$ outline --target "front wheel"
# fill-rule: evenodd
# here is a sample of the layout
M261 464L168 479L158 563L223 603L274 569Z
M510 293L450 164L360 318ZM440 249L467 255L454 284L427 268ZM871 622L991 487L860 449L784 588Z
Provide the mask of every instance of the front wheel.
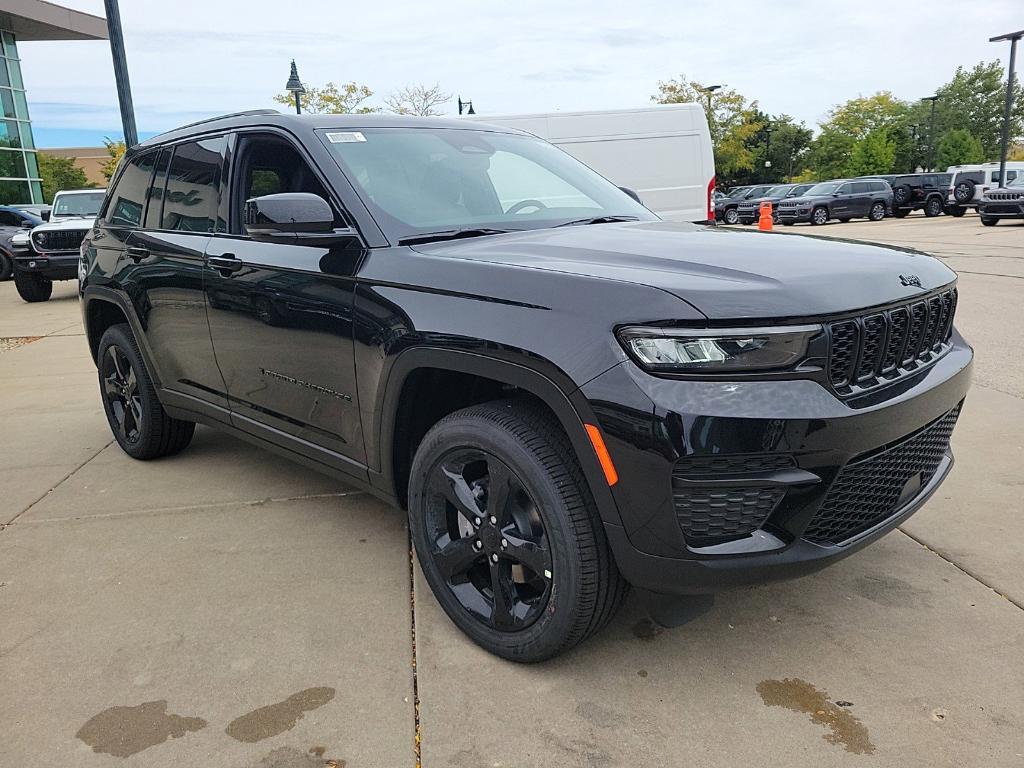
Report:
M927 202L924 211L926 217L937 217L943 213L943 203L937 198L932 198Z
M734 208L728 208L724 213L723 217L726 224L734 225L738 222L739 218L738 211Z
M869 219L875 222L883 220L885 217L886 212L885 205L880 202L876 202L871 207L869 214Z
M509 400L473 406L447 416L430 429L418 447L411 469L408 504L411 536L427 582L449 618L476 643L497 656L520 662L538 662L568 650L599 630L615 614L627 587L615 564L596 508L571 446L555 422L530 403Z
M998 223L998 219L993 217L981 216L981 223L985 226L994 226Z
M15 267L14 274L14 279L17 291L24 301L31 303L46 301L52 296L52 281L37 273L20 271Z
M945 209L946 213L955 217L963 217L966 213L966 208L955 205L947 205Z
M0 250L0 281L5 281L12 277L13 271L13 262L10 256Z
M824 207L819 207L813 210L811 221L812 225L824 225L829 219L829 215L828 210Z
M97 359L101 397L110 428L120 447L132 458L146 460L174 454L185 448L192 439L195 426L193 422L174 419L165 412L157 397L154 385L146 369L131 331L127 325L119 324L110 327L103 335L98 346Z

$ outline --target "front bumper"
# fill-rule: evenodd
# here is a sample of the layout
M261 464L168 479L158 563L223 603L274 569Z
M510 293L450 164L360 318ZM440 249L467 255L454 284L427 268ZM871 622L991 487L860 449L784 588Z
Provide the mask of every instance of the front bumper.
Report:
M811 221L813 208L809 206L806 210L793 208L779 208L776 212L776 216L779 223L806 223Z
M993 218L1005 218L1009 219L1016 218L1024 218L1024 200L1010 201L991 201L983 200L978 207L978 213L983 216Z
M627 361L585 385L582 389L601 425L620 480L612 489L620 520L604 524L620 569L631 584L655 593L702 594L809 574L845 557L899 525L925 503L949 472L953 455L944 449L933 472L900 490L898 504L887 515L837 542L822 541L818 515L845 467L890 450L960 406L969 386L973 352L956 332L949 352L926 370L858 402L842 400L814 380L713 381L656 379ZM757 463L791 467L771 476L782 490L766 519L745 536L696 540L685 528L678 503L678 466L686 462L754 457ZM718 468L705 482L727 488L763 483L766 476L735 475ZM713 518L724 497L711 495L708 507Z
M77 278L78 274L79 255L78 251L70 252L56 252L41 254L21 250L15 252L14 265L19 271L38 274L51 280L68 280Z

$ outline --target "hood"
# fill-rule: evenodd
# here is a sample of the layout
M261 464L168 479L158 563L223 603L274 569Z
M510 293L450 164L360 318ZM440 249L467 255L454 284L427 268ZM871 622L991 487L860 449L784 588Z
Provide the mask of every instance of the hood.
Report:
M810 236L697 226L659 221L572 226L420 245L415 249L432 255L581 275L645 285L663 290L691 304L712 320L792 318L836 314L911 298L954 281L956 275L938 260L914 250ZM921 286L903 285L916 277Z
M32 233L38 232L62 230L87 230L92 228L95 222L95 217L77 217L75 218L62 218L44 223L33 228Z

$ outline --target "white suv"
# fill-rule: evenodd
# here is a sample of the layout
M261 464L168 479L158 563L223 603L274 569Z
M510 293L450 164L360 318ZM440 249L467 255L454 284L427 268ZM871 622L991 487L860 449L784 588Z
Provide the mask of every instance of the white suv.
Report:
M951 177L947 201L946 212L955 216L963 216L969 208L977 209L982 197L988 190L1003 186L999 177L999 163L985 163L968 165L950 166L947 170ZM1006 184L1010 183L1019 175L1024 175L1024 162L1020 161L1006 162L1007 175Z

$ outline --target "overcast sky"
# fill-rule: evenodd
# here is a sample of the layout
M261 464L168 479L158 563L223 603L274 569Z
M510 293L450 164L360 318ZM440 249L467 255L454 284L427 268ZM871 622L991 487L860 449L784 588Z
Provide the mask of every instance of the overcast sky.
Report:
M306 86L354 80L376 91L374 101L406 83L438 83L447 91L473 101L478 114L494 114L648 106L660 80L679 76L738 89L771 114L787 113L813 127L834 103L887 88L903 99L924 96L949 79L957 65L1008 57L1008 43L987 43L991 36L1024 28L1024 0L909 0L872 4L792 0L786 2L665 0L565 2L518 0L502 4L464 0L344 2L320 0L121 0L121 11L139 131L145 135L218 113L273 106L272 95L283 90L293 56ZM38 146L97 146L103 137L122 135L107 42L19 42ZM103 0L57 0L72 8L103 15Z

